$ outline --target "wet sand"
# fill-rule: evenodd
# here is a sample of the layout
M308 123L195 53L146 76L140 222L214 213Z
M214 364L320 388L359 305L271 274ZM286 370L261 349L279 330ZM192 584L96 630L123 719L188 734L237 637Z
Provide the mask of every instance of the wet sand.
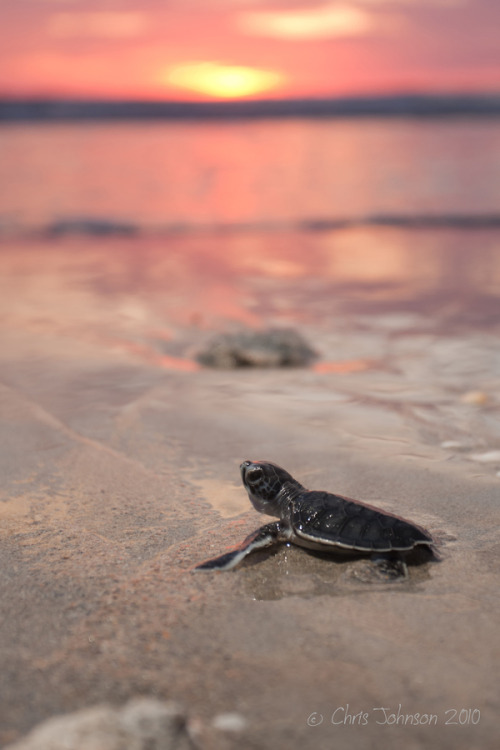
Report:
M175 700L184 706L200 747L297 748L495 748L498 741L499 520L500 411L498 232L353 230L313 235L203 236L110 240L74 238L4 241L0 254L1 548L0 743L13 742L43 718L105 701L120 703L137 694ZM292 547L255 555L230 573L193 573L192 566L229 548L266 520L251 508L239 479L238 464L245 458L265 458L280 463L308 487L335 491L382 507L423 525L435 535L443 560L410 568L409 580L390 584L368 582L364 560L338 562ZM217 371L198 367L194 355L214 332L243 326L296 326L319 354L316 364L309 369ZM247 723L240 733L223 732L213 724L214 716L236 711Z

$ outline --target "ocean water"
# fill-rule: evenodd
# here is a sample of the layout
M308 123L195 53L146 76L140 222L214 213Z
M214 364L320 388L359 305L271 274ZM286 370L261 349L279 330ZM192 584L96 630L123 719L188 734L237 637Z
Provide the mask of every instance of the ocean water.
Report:
M0 225L4 231L40 230L59 222L98 221L156 231L223 227L243 230L304 226L313 228L331 223L377 221L391 224L423 219L448 223L464 217L500 221L500 129L496 118L456 118L404 119L310 119L202 122L125 122L5 124L0 128Z

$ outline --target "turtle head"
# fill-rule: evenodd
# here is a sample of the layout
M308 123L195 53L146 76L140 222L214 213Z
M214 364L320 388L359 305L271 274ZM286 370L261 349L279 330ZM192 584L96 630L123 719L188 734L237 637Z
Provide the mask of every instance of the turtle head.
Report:
M251 501L255 508L260 512L280 517L282 501L288 497L288 490L293 488L302 488L299 484L290 474L280 467L270 462L264 461L255 461L245 460L240 467L242 480Z

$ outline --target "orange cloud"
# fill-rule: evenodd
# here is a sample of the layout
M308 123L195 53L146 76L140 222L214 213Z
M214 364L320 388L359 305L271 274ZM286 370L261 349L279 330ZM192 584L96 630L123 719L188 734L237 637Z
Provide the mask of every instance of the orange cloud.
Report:
M64 37L87 36L122 38L128 38L136 36L144 32L148 25L148 18L144 13L138 12L64 12L52 14L48 19L47 30L52 37Z
M267 36L296 40L305 39L360 35L365 34L371 30L373 25L372 16L367 12L351 5L336 5L323 5L317 8L292 11L263 11L249 12L240 14L237 20L237 24L240 30L248 34Z
M190 90L217 98L240 98L257 94L276 87L282 82L284 77L277 72L248 67L222 64L217 62L194 62L174 66L166 71L162 76L162 82L178 88Z

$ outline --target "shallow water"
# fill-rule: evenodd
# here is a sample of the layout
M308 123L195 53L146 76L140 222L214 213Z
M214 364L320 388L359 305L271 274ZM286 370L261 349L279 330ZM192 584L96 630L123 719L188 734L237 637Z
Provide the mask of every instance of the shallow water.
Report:
M337 411L336 434L342 434L345 445L370 446L382 455L398 454L440 460L443 454L473 472L494 474L500 470L499 387L500 357L498 353L500 266L500 232L493 230L411 230L371 228L322 232L224 236L211 233L194 237L92 240L86 238L23 240L5 242L0 255L1 309L5 356L79 358L84 348L91 359L102 357L185 373L184 387L189 390L190 377L200 369L195 356L216 331L253 327L296 327L319 354L311 369L297 370L292 382L278 373L263 373L253 392L241 396L243 372L227 373L220 386L230 402L242 399L271 413L276 402L286 400L302 404L304 421L325 429L330 409Z

